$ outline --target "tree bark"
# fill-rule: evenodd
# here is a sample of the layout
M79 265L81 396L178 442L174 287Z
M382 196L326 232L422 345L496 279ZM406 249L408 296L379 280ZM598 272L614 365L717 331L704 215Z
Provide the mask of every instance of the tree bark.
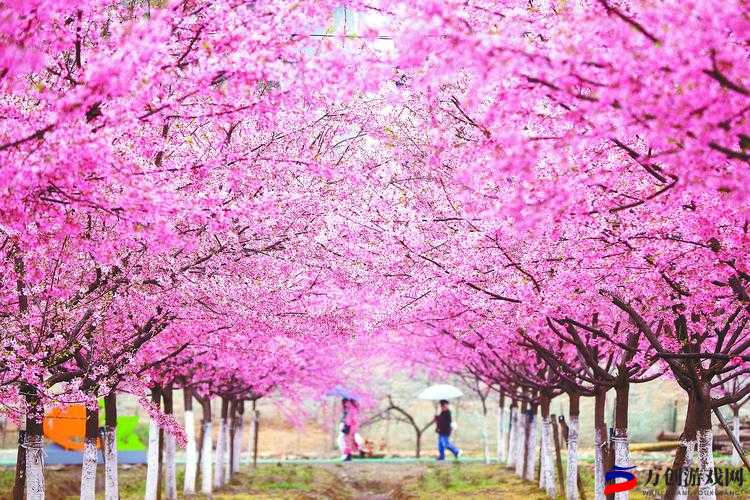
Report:
M614 465L621 467L631 467L629 452L628 423L629 395L629 383L626 379L615 386L616 395L615 408L615 423L613 431L612 442L614 457ZM627 500L629 497L629 491L615 493L615 500Z
M701 479L710 477L714 472L713 443L713 437L711 417L711 405L710 386L707 384L702 387L696 402L696 428L697 447L699 466L699 476ZM699 500L716 500L715 480L702 482L699 488L698 496Z
M159 427L155 419L151 418L149 425L149 437L147 457L147 470L146 479L145 500L156 500L159 486ZM158 407L160 406L161 394L160 388L156 387L151 389L151 396L152 402Z
M117 420L117 405L116 392L114 389L104 398L105 416L105 425L102 438L104 450L105 482L105 500L119 500L118 454L116 438Z
M555 471L552 444L552 424L550 414L550 399L544 396L541 401L542 432L541 433L541 454L540 477L540 488L544 488L550 498L556 498L557 494Z
M165 500L175 500L177 496L176 469L175 457L176 451L176 443L175 436L170 433L163 433L164 437L164 468L166 492ZM164 412L168 415L173 415L173 387L170 385L163 390Z
M489 439L488 418L488 414L485 401L482 401L482 424L481 428L484 456L484 463L489 465L490 461L490 444Z
M506 459L506 464L508 468L514 468L516 460L516 442L515 438L518 416L518 407L517 403L514 399L509 409L508 436L508 451Z
M207 396L202 402L202 434L201 465L201 492L205 495L211 495L212 491L212 451L213 447L212 438L212 414L210 397Z
M193 403L192 390L189 388L183 388L185 429L187 440L185 462L185 472L183 489L184 495L190 495L195 494L196 483L197 463L196 431L193 410Z
M515 472L518 477L523 477L527 459L526 448L527 443L526 436L527 421L526 423L527 403L522 401L517 419L516 434L516 457Z
M527 435L528 441L527 445L528 455L528 459L525 471L525 478L530 481L534 481L536 473L538 456L537 451L538 422L537 413L537 405L532 403L527 419L528 424Z
M241 461L242 439L244 427L244 401L239 401L237 404L235 413L236 417L235 434L233 440L233 448L232 473L239 473Z
M97 454L98 423L99 417L99 410L86 407L86 413L84 445L81 471L80 490L80 500L95 500L96 494Z
M594 475L595 479L594 484L595 496L595 500L604 500L605 496L603 492L605 487L605 458L608 453L608 444L607 427L605 418L606 396L607 389L602 387L598 387L595 393L595 402L594 425L595 429L594 440L595 444L594 463Z
M44 413L44 409L36 391L33 387L27 387L26 397L27 409L25 439L23 445L25 449L25 487L27 500L44 500L45 496L43 436L42 424Z
M681 482L682 472L692 464L692 458L696 442L696 428L697 424L696 415L696 398L693 392L689 390L688 395L688 406L685 423L678 447L671 467L673 480L667 483L667 487L664 498L668 500L687 498L687 488L682 486Z
M253 462L253 468L257 468L258 451L259 435L260 413L256 408L256 402L257 401L253 400Z
M24 500L25 496L26 466L26 459L25 436L26 432L25 429L20 429L18 434L17 455L16 462L15 479L13 491L13 500Z
M739 406L733 405L732 408L733 413L732 424L732 433L735 437L738 443L740 440L740 425L739 410ZM741 461L740 456L736 448L733 445L732 450L731 465L736 467L740 465Z
M580 394L570 391L569 396L570 402L568 428L569 427L568 446L567 478L566 483L567 487L566 496L566 500L578 500L579 496L578 487L578 444L579 422L579 412Z
M231 399L228 405L227 416L224 425L224 445L223 464L222 468L224 476L223 484L228 484L231 479L231 460L232 442L231 431L234 424L233 419L235 402Z
M505 462L507 454L506 451L506 436L504 422L505 413L504 402L505 397L503 392L501 390L499 397L499 402L497 410L497 434L496 451L498 464Z
M556 467L560 489L561 493L566 491L565 487L563 470L561 452L560 436L559 435L558 423L555 415L553 413L550 418L552 426L554 443L555 451Z
M223 467L224 463L225 433L226 421L228 410L228 401L226 398L222 398L222 402L219 426L219 431L217 439L216 452L216 457L214 467L214 488L218 489L223 485L224 477Z

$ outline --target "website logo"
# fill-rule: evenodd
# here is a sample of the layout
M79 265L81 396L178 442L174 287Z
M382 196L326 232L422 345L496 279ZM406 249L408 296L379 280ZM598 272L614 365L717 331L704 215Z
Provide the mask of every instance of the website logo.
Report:
M616 480L617 479L625 479L625 482L613 482L605 486L604 493L606 495L626 491L633 489L637 486L637 478L630 470L635 468L635 466L627 467L621 467L616 465L606 473L605 478L607 482Z

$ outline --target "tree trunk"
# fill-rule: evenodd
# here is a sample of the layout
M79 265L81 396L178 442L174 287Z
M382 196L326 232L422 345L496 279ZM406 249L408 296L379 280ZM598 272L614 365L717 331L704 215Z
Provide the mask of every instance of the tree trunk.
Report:
M553 413L550 417L552 426L555 452L556 467L560 489L561 493L566 491L564 482L564 478L561 453L561 448L559 431L556 417Z
M711 477L714 473L713 440L711 406L710 386L706 384L702 389L700 396L696 402L696 419L697 427L696 431L699 468L699 476L701 479ZM713 481L702 482L699 488L698 500L716 500L715 477Z
M176 449L176 443L175 436L170 433L164 433L164 468L166 492L166 500L175 500L177 496L176 469L175 459ZM165 414L169 415L173 415L173 387L170 385L165 388L163 392L164 410Z
M99 417L98 408L93 410L87 407L86 411L85 432L80 484L80 500L95 500L96 494L97 454L98 423Z
M259 435L259 423L260 415L259 410L256 409L256 400L253 400L252 411L253 409L253 424L252 435L253 443L252 441L253 457L253 468L257 468L258 449Z
M224 465L225 434L226 420L228 412L228 401L226 398L222 398L222 402L219 426L219 430L216 448L216 455L214 467L214 488L219 488L223 485L224 477L223 465Z
M615 386L616 395L615 408L615 421L612 438L612 444L614 456L614 465L621 467L631 467L629 452L628 423L629 393L629 382L626 380ZM629 491L615 493L615 500L627 500L629 497Z
M525 470L525 478L530 481L534 481L536 473L538 455L537 454L537 445L538 427L537 408L537 404L532 404L527 419L528 425L527 434L528 444L527 442L528 458Z
M193 411L192 392L191 388L183 388L185 429L187 440L185 462L185 471L183 491L186 495L191 495L195 493L196 483L197 461L197 454L195 424Z
M579 422L579 412L580 394L572 392L568 394L570 401L568 429L569 429L568 444L567 478L566 483L567 488L566 495L566 500L578 500L579 496L578 487L578 444Z
M706 478L713 473L715 465L714 460L712 446L713 448L713 437L712 428L702 429L697 430L697 447L700 473L699 478ZM715 481L704 483L699 487L699 500L716 500Z
M232 473L239 473L241 461L242 439L244 427L244 401L238 401L236 409L236 417L235 434L233 440L233 450Z
M235 445L237 420L236 422L236 409L237 401L232 400L229 407L228 430L228 460L229 464L226 468L225 473L225 479L227 475L228 477L225 482L229 482L234 473L234 464L236 448Z
M487 413L486 402L482 400L482 425L481 429L484 454L484 463L489 465L490 461L490 447L489 436L488 423L487 421L488 417Z
M540 463L538 484L540 489L544 489L546 491L545 463L546 458L545 455L546 438L545 433L545 419L542 415L541 421L540 436L540 440L539 461Z
M160 426L158 434L158 466L157 485L156 500L162 500L162 496L164 479L164 429Z
M26 396L27 410L25 439L23 445L26 451L25 455L25 487L27 500L44 500L45 496L43 435L42 428L44 409L34 388L28 386Z
M603 492L605 487L605 458L608 453L608 444L607 427L605 418L606 396L607 388L598 387L595 393L595 402L594 425L595 429L594 440L595 447L594 460L594 495L595 500L604 500L605 496Z
M672 471L673 480L667 482L667 487L664 498L668 500L687 498L687 488L682 486L681 478L685 469L691 467L693 453L696 443L696 428L697 424L696 415L696 398L693 391L688 391L688 405L685 423L684 427L671 469Z
M506 464L508 468L514 468L516 460L516 442L515 437L518 417L517 412L518 409L516 400L513 400L509 408L508 437L508 451L506 459Z
M117 405L116 392L114 389L104 398L105 416L105 425L102 437L104 450L105 482L105 500L119 500L118 454L116 441L117 417Z
M504 406L504 394L501 390L499 397L499 403L497 411L497 439L496 448L498 465L505 462L507 454L506 451L506 436L504 424L505 409Z
M543 397L541 403L542 430L541 435L541 451L540 480L540 488L544 488L550 498L556 499L557 493L552 441L552 424L550 416L550 398Z
M740 440L740 427L739 410L739 406L733 405L732 408L733 413L732 424L732 432L736 439L739 444ZM741 464L741 459L739 453L733 445L732 450L731 465L736 467Z
M527 442L526 438L527 420L527 402L522 401L517 420L516 433L516 455L515 472L517 476L523 478L527 457L526 448Z
M149 436L147 458L147 472L146 479L145 500L156 500L158 494L159 482L159 427L155 419L151 418L149 425ZM151 389L151 393L152 403L158 407L160 406L161 394L160 388L156 387Z
M25 430L19 429L18 437L17 452L15 475L15 479L13 491L13 500L24 500L25 497L26 465Z
M224 445L223 464L222 468L224 476L223 480L223 484L228 484L231 479L231 458L232 442L231 431L233 426L234 410L235 402L230 400L229 402L227 416L224 423Z
M207 396L202 402L202 438L201 461L201 492L205 495L211 495L212 491L212 450L213 446L212 439L212 425L211 404L210 397Z
M416 440L415 445L415 451L416 449L415 456L418 460L419 459L421 454L421 443L422 433L419 429L415 427Z

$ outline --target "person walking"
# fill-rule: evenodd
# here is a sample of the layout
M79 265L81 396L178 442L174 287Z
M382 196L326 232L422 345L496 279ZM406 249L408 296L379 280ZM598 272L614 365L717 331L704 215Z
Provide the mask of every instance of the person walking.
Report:
M355 400L351 399L345 400L346 411L344 421L343 432L345 436L345 456L344 461L352 461L352 455L359 452L359 446L356 438L358 431L359 423L358 406Z
M344 433L346 422L345 424L348 407L348 399L344 398L342 401L342 414L339 422L338 429L337 438L336 442L340 452L342 461L346 458L346 434Z
M448 407L449 403L447 400L441 400L439 401L441 412L435 416L436 430L438 434L438 449L439 455L437 459L440 461L445 460L445 450L447 449L452 452L456 459L460 456L461 452L455 445L450 442L449 438L452 431L452 420L451 413Z

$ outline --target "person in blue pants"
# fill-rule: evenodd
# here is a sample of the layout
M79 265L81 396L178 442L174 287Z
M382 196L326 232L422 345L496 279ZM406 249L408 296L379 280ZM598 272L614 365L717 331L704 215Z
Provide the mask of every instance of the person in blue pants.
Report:
M438 449L439 455L437 460L445 460L445 450L447 449L452 452L455 458L459 457L461 453L459 449L449 441L450 435L452 431L452 422L451 413L448 407L449 404L447 400L440 400L440 414L435 416L436 430L438 434Z

